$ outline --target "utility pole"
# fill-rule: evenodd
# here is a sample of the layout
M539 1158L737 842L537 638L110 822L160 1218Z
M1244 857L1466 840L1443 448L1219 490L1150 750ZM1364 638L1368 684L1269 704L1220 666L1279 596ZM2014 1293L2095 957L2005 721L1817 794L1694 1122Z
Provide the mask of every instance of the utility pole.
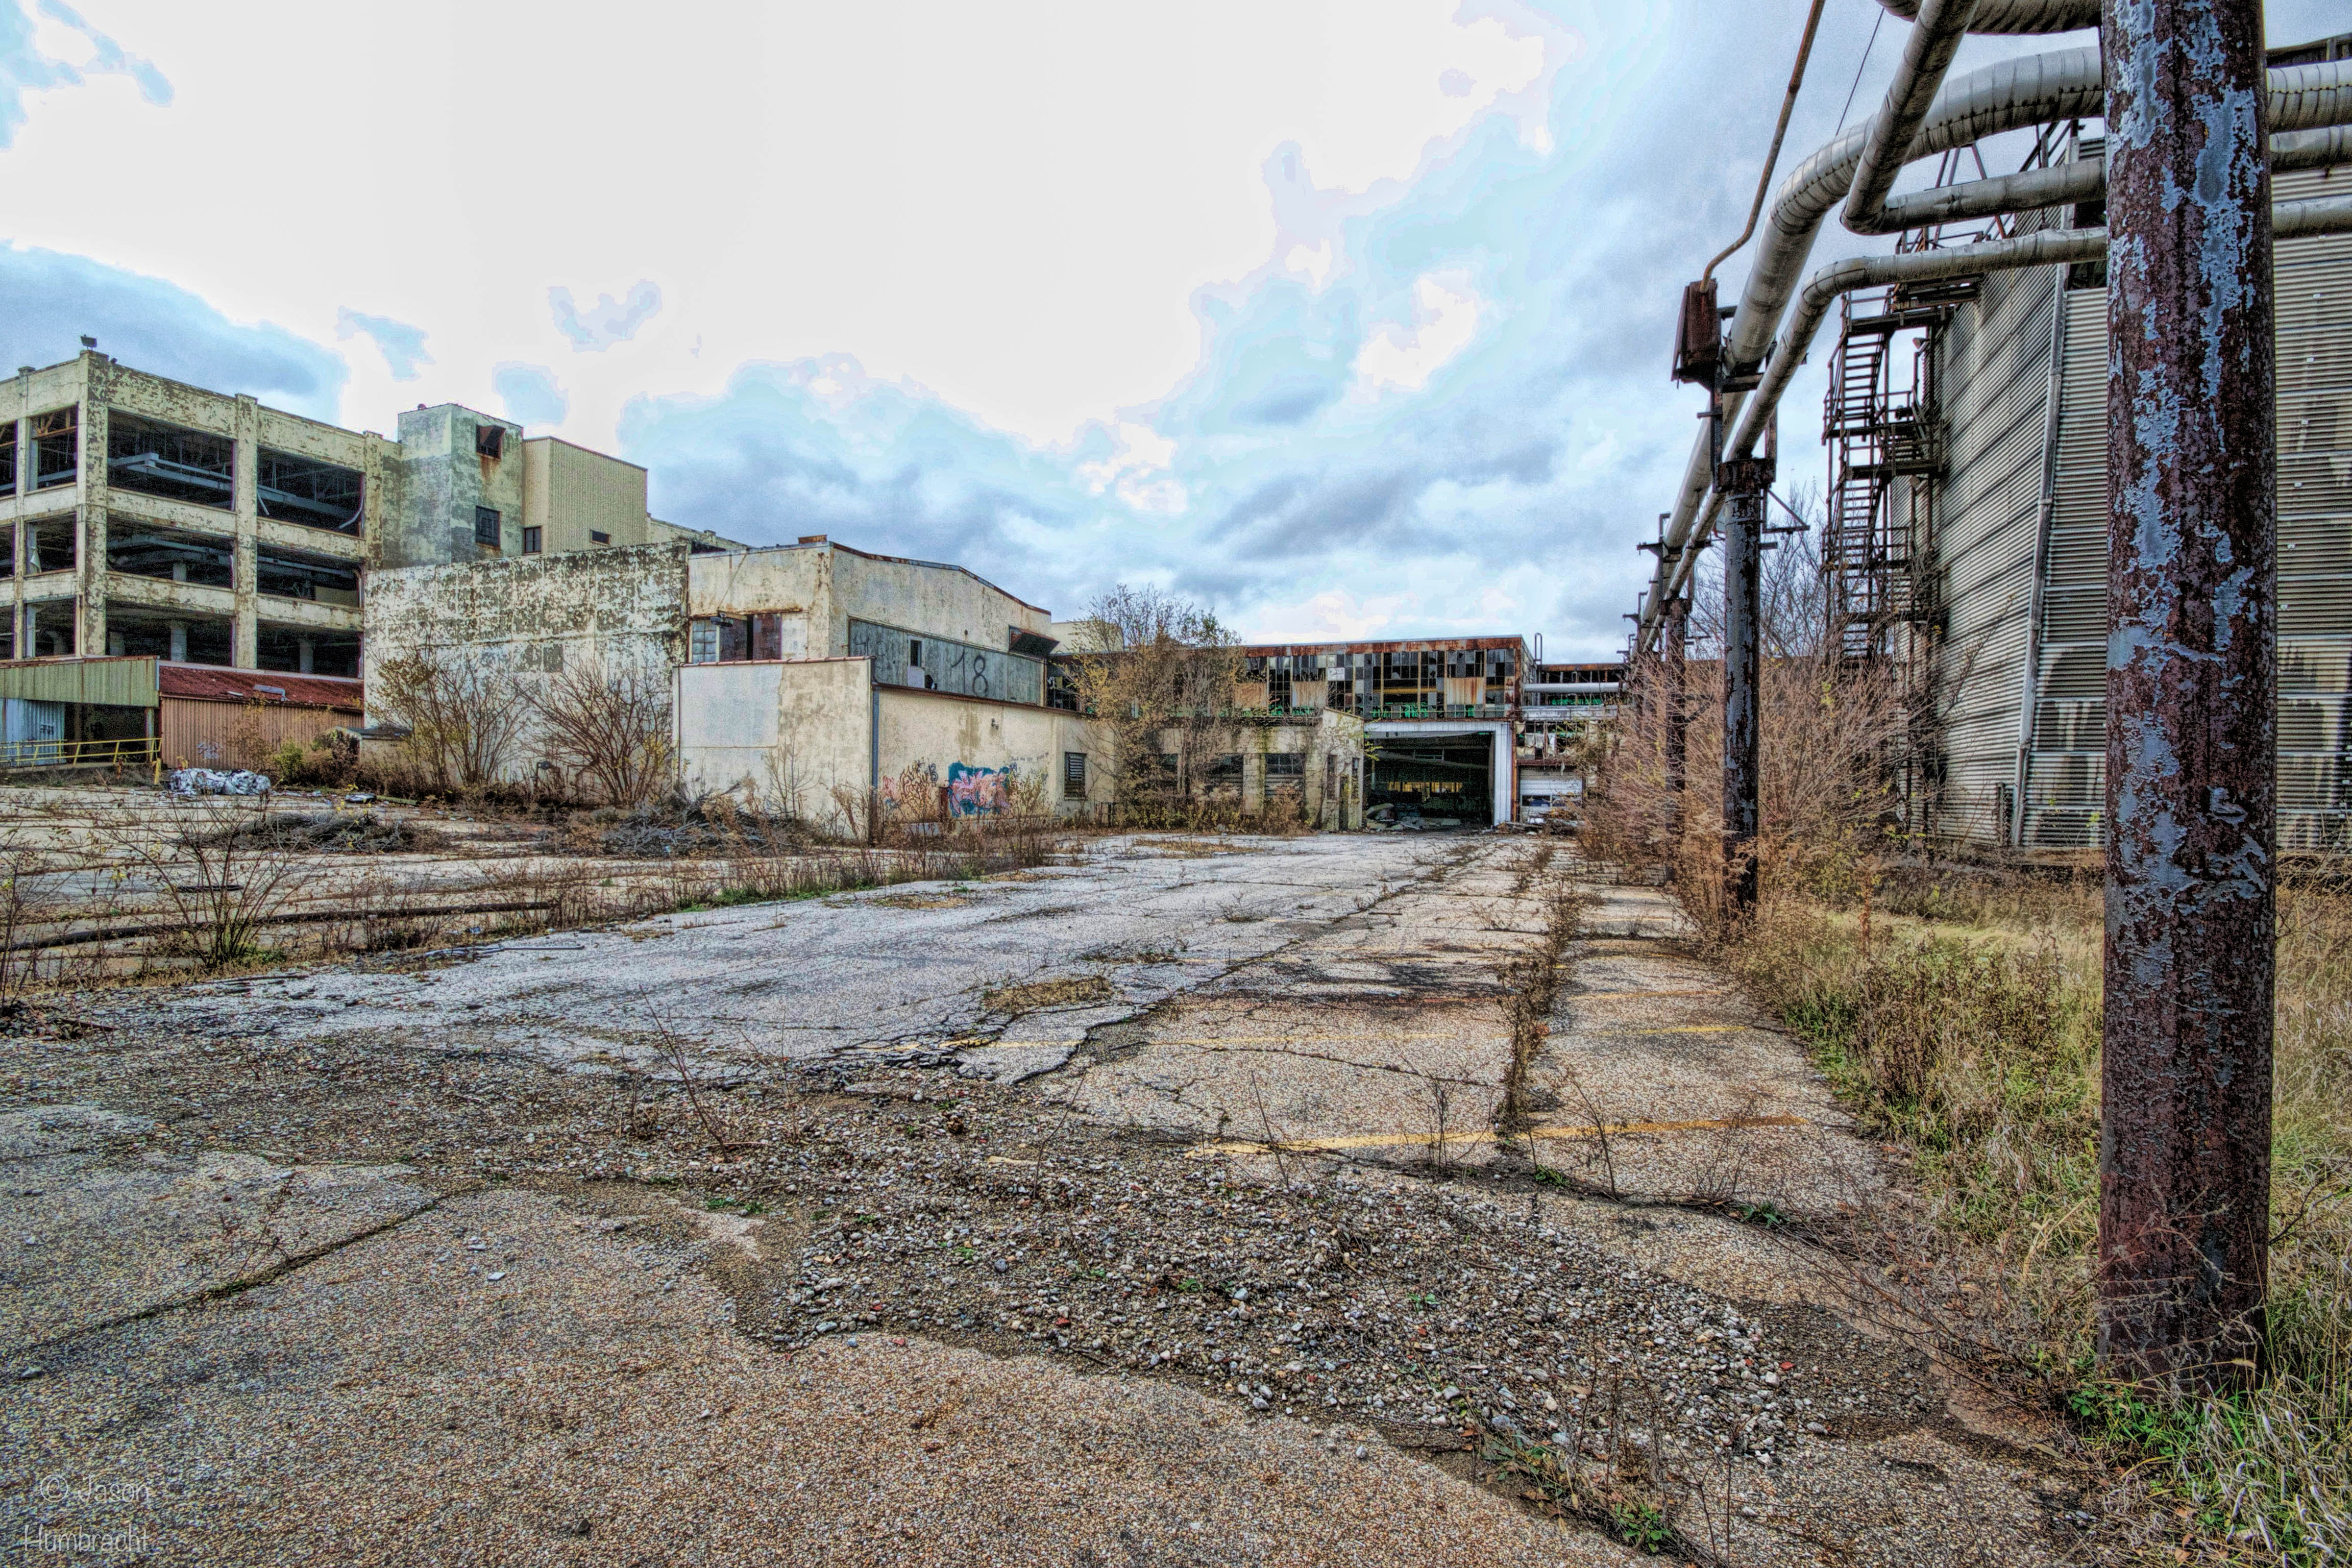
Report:
M1753 913L1759 891L1757 849L1759 813L1759 611L1761 537L1774 463L1769 457L1726 460L1717 467L1716 486L1725 496L1723 827L1726 914L1731 921L1743 921Z
M1688 600L1686 595L1671 599L1664 610L1662 624L1662 700L1664 707L1664 766L1667 800L1666 846L1670 868L1678 865L1685 816L1685 798L1686 763L1686 647Z
M2101 1358L2117 1374L2195 1389L2242 1384L2258 1373L2268 1240L2273 994L2275 521L2271 226L2261 0L2109 0L2105 16L2110 459L2105 806L2107 824L2099 1283Z

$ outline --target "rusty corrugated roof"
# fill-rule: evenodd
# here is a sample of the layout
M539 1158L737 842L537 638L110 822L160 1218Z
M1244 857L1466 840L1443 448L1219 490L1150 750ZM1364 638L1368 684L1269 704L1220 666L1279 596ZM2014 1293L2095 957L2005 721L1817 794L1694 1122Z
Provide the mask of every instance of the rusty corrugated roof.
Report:
M161 696L204 700L250 701L362 712L363 682L353 679L165 662L158 665L157 682Z

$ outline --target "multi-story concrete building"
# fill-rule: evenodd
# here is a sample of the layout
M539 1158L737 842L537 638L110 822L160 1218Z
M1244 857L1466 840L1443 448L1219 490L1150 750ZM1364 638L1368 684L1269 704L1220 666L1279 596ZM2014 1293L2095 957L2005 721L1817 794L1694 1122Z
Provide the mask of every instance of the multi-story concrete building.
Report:
M1521 815L1532 818L1580 801L1587 782L1587 751L1582 742L1616 712L1624 677L1623 664L1538 664L1522 685L1517 789Z
M109 655L341 677L360 673L363 577L372 569L678 541L694 551L736 548L731 542L668 525L646 514L645 469L551 437L525 438L519 426L449 404L401 416L399 439L349 430L137 371L89 348L68 363L19 371L0 405L0 660Z

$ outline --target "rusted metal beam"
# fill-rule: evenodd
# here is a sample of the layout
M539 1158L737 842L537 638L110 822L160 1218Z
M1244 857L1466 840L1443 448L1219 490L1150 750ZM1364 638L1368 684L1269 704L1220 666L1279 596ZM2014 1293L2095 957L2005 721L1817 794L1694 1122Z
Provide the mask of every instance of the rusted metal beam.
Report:
M1774 465L1769 458L1748 458L1723 462L1717 469L1717 487L1726 495L1724 643L1723 847L1727 914L1736 921L1752 915L1758 898L1757 839L1759 817L1759 614L1761 535Z
M2109 648L2106 684L2106 863L2099 1343L2103 1362L2118 1375L2198 1389L2243 1383L2258 1373L2268 1237L2273 1034L2275 544L2271 226L2261 0L2110 0L2105 15L2109 353Z

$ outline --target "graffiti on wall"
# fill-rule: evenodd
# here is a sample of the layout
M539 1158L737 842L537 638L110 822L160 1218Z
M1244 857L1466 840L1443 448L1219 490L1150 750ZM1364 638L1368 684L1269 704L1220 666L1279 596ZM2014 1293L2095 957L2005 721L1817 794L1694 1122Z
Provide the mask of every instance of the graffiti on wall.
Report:
M886 815L926 818L935 816L940 808L940 789L936 767L929 763L911 763L898 774L883 778L880 787L882 807Z
M959 817L997 815L1009 809L1013 766L999 769L977 768L959 763L949 765L946 795L949 815Z

